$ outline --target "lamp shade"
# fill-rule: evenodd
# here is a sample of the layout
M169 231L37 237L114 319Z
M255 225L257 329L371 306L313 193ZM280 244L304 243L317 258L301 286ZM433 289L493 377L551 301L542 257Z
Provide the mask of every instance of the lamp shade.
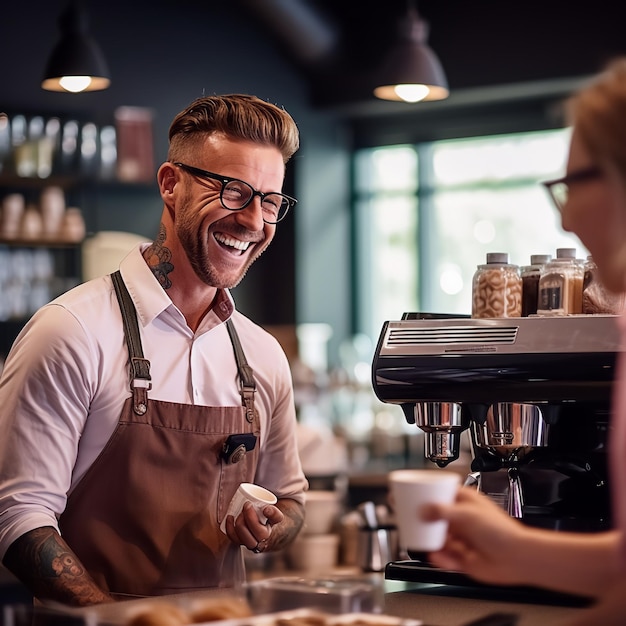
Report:
M105 89L110 85L109 71L103 55L98 45L88 32L86 15L82 9L76 1L72 1L60 16L59 25L61 36L54 48L47 63L42 84L43 89L52 91L71 92L93 91Z
M399 24L398 38L386 55L376 74L377 81L374 95L380 99L414 102L425 100L439 100L448 97L449 93L447 78L440 62L433 50L427 45L428 25L412 6L407 15Z

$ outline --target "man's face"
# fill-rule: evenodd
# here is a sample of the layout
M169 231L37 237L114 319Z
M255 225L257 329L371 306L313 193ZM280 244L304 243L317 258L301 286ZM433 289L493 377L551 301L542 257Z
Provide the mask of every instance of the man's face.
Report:
M240 282L249 267L269 245L275 234L276 226L264 223L259 197L255 197L247 207L238 211L232 211L223 207L220 201L221 182L214 180L208 180L191 175L181 169L180 174L185 191L177 203L175 222L176 233L198 278L208 285L220 288L232 288ZM245 141L236 141L214 134L206 140L202 149L187 164L210 172L243 180L261 192L281 192L284 175L284 166L281 153L276 148Z

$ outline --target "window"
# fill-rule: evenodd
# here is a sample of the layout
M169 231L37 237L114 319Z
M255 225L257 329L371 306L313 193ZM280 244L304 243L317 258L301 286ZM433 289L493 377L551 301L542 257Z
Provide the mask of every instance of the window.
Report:
M554 254L557 247L576 247L579 258L588 254L575 236L562 230L559 216L539 181L563 175L571 129L557 129L474 138L436 141L428 144L400 145L362 149L355 153L354 170L357 289L356 327L376 341L384 320L398 319L407 311L465 314L471 313L471 281L477 265L484 263L487 252L508 252L511 263L527 265L532 254Z

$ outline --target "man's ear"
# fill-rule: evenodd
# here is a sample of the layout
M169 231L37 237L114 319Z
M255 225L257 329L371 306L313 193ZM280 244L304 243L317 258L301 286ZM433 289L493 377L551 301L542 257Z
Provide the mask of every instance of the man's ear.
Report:
M164 162L160 167L157 173L157 179L161 196L166 203L171 197L174 192L174 188L178 180L177 172L177 168L168 162Z

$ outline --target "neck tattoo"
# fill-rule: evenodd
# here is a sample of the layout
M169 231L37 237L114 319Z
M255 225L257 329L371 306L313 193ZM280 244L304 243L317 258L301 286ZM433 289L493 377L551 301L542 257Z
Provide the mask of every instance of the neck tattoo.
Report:
M163 288L167 290L172 284L167 274L173 271L174 266L171 262L171 252L164 244L166 237L165 227L161 223L158 236L154 243L144 251L143 256L152 272Z

